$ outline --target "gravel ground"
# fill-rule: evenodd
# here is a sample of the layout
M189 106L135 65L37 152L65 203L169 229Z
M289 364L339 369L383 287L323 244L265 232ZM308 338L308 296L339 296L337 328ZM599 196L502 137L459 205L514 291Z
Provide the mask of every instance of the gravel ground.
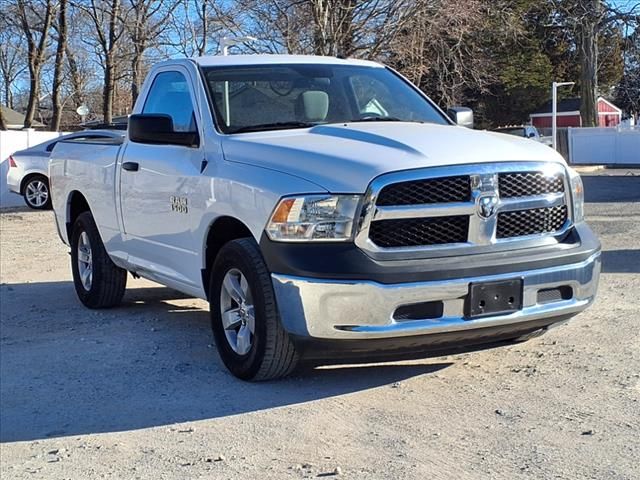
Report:
M131 279L123 307L94 313L80 306L72 286L66 248L58 241L51 212L15 211L1 213L0 288L0 478L5 479L82 479L86 478L193 479L270 479L332 477L355 479L542 479L640 479L640 260L640 178L605 171L586 175L587 214L604 245L604 264L598 301L591 309L540 338L515 346L489 351L410 362L325 368L304 372L288 380L259 384L242 383L229 375L219 361L210 334L206 304L143 280Z

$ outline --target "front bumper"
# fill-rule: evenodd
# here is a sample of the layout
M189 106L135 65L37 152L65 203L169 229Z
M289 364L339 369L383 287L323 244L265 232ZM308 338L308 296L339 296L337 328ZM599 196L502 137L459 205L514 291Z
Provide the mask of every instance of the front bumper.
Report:
M575 315L592 303L595 297L601 266L599 249L581 262L544 268L489 275L430 281L390 284L361 280L332 280L276 274L271 274L283 326L294 338L303 340L351 341L385 339L415 338L423 336L470 332L488 342L491 338L481 333L493 330L505 331L504 327L535 325L540 328ZM514 313L467 320L464 316L464 304L471 282L486 282L516 278L523 279L523 308ZM439 318L408 320L396 320L393 316L399 307L433 301L442 301L443 313ZM538 304L538 292L543 289L571 286L572 298Z

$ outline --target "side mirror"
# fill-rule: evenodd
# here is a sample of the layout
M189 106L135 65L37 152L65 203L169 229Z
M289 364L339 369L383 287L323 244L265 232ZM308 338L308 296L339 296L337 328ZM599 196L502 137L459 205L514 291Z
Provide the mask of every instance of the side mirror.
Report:
M535 133L531 132L528 134L529 139L530 138L534 138L536 136Z
M458 125L463 126L469 128L473 128L474 126L473 112L470 108L464 107L452 107L447 110L447 115Z
M189 132L175 131L171 116L164 114L137 114L129 116L128 131L130 141L138 143L176 145L195 147L199 145L199 136L197 132Z

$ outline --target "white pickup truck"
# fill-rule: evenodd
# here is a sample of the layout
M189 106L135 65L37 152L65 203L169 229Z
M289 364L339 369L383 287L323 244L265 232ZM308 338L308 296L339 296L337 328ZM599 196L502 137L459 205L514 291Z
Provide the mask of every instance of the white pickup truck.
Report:
M50 163L53 205L60 237L71 249L71 264L76 292L87 308L115 307L123 297L128 272L209 301L213 332L221 359L233 374L249 381L288 375L301 359L324 362L425 357L503 345L530 338L584 310L594 300L600 271L600 244L584 221L582 181L553 149L524 139L462 127L470 115L461 108L446 114L400 74L378 63L322 57L252 55L204 57L163 62L152 67L131 117L126 138L84 142L64 141L55 146Z

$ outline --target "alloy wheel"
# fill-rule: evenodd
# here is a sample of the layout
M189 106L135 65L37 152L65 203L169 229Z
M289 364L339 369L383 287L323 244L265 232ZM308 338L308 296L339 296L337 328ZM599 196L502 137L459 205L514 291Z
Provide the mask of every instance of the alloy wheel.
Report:
M225 274L220 295L220 305L222 322L226 338L233 351L239 355L246 355L250 350L255 336L255 311L251 291L246 278L240 270L232 268Z
M92 283L93 276L92 252L88 234L84 231L79 235L77 251L78 270L83 288L87 291L90 291Z
M40 180L33 180L27 184L25 191L25 197L30 205L36 207L40 207L44 206L47 202L49 197L49 193L48 188L44 181Z

